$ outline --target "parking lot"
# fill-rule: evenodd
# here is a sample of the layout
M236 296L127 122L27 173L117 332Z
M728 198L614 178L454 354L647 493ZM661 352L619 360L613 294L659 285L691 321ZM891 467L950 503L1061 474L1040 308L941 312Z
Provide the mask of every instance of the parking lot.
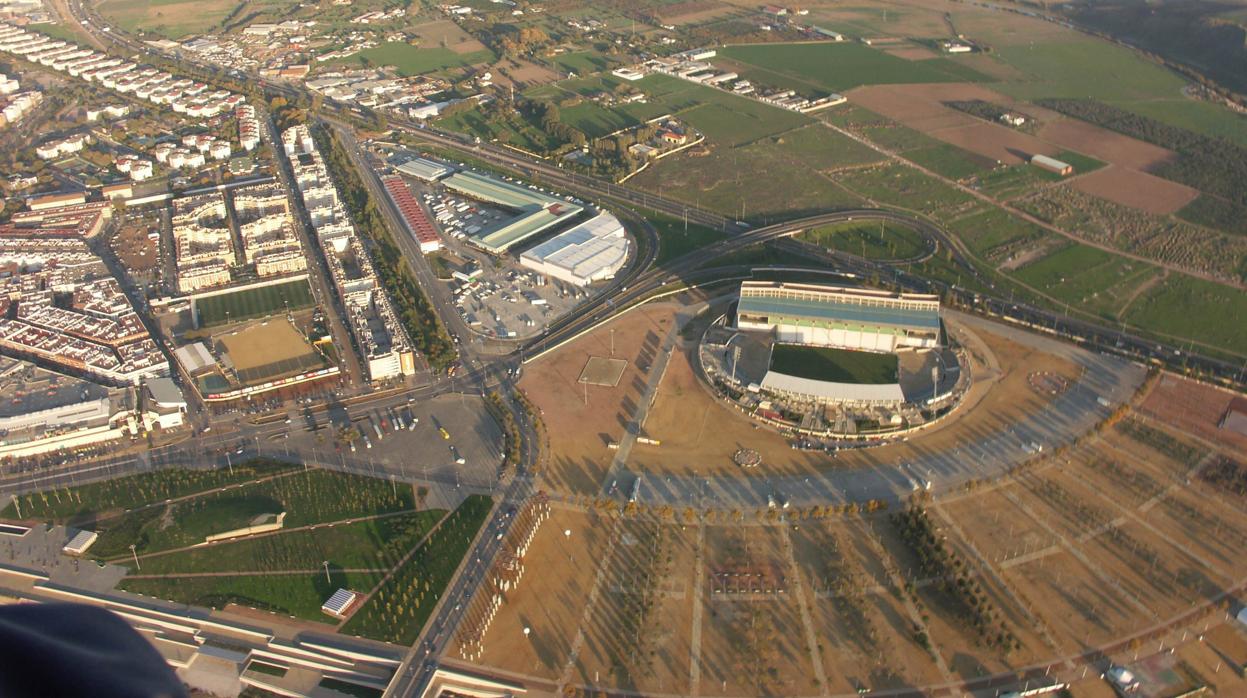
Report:
M591 291L549 278L523 267L518 260L518 251L496 257L474 247L468 241L468 237L502 224L515 216L511 213L449 192L438 186L412 183L412 189L426 209L442 235L445 250L429 255L434 270L452 292L457 310L470 329L491 338L523 338L539 334L550 322L567 313L590 295ZM521 246L526 249L531 242Z
M268 449L288 447L305 453L315 448L317 460L332 463L335 459L345 465L349 462L376 469L378 473L482 486L492 482L497 476L501 462L501 432L495 420L487 411L481 398L473 396L446 395L434 399L365 407L336 405L325 411L299 411L291 414L289 427L269 438Z

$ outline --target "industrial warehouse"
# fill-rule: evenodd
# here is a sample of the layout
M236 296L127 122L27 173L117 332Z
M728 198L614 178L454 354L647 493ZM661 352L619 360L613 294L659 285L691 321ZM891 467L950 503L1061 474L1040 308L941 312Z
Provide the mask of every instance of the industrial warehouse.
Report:
M612 278L626 263L630 246L623 226L615 216L604 212L591 219L557 235L522 253L520 257L521 264L542 274L580 286L584 286L600 280Z
M725 316L707 331L698 355L708 378L739 406L764 420L821 436L862 435L867 424L872 434L886 435L928 423L964 385L956 351L947 348L938 297L918 294L897 294L881 290L796 283L749 281L742 282L734 315Z

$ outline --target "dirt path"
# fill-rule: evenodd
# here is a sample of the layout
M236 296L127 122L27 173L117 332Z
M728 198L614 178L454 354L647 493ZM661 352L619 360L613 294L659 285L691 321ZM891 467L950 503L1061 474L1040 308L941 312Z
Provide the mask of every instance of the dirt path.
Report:
M1163 269L1161 273L1155 275L1135 289L1120 309L1115 316L1118 321L1122 321L1131 306L1136 300L1158 284L1164 282L1168 277L1168 271Z

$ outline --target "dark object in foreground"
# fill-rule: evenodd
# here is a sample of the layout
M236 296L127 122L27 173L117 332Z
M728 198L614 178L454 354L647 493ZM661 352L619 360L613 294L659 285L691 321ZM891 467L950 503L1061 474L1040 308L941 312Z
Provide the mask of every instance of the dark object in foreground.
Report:
M186 692L181 682L153 646L117 615L105 609L80 604L14 604L0 607L0 696L45 696L146 697L186 696Z

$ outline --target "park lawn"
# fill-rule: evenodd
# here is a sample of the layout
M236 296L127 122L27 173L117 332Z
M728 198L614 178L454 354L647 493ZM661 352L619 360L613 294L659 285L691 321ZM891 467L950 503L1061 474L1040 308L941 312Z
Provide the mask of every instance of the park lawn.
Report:
M313 569L326 560L339 569L390 568L423 537L445 514L445 510L426 510L353 523L295 531L218 543L203 547L142 559L142 571L146 574L191 573L228 571L235 572L258 572L293 569Z
M342 628L342 632L405 645L412 644L428 619L493 506L493 500L483 495L470 495L393 574L352 616Z
M594 139L602 137L619 130L637 125L641 122L627 113L616 109L604 107L593 102L586 101L577 105L560 109L561 121L583 132L587 138Z
M833 348L776 343L772 351L770 369L783 374L814 380L843 383L875 385L896 383L898 379L899 358L894 354L853 351Z
M903 151L903 157L937 174L950 179L959 180L990 171L995 164L990 160L947 143L941 143L936 145Z
M320 610L322 604L338 589L345 588L357 591L368 591L380 580L382 572L346 572L331 565L328 578L319 563L304 574L276 575L272 574L201 577L175 577L140 579L126 578L118 585L121 590L190 605L220 609L231 603L319 622L336 623L334 619Z
M460 54L448 48L438 47L423 48L399 41L385 43L332 62L359 65L394 66L399 74L405 76L419 75L454 68L491 62L496 58L491 51L483 50Z
M1034 224L1017 217L1000 208L993 207L955 220L949 223L949 229L965 242L974 253L980 256L986 256L1000 246L1013 245L1049 236L1049 232Z
M100 482L27 494L17 497L17 507L11 500L0 513L0 517L26 519L75 524L92 521L97 517L170 499L182 497L224 486L293 470L293 465L256 460L234 465L230 470L168 469L111 479Z
M1199 338L1198 342L1238 357L1247 356L1247 324L1241 320L1247 317L1247 295L1240 290L1180 274L1169 274L1167 278L1147 291L1130 306L1125 314L1124 320L1134 326L1179 338Z
M278 510L286 512L284 527L289 528L415 509L415 498L410 486L400 488L394 483L372 478L316 469L196 497L164 507L152 507L101 522L100 536L91 551L92 555L103 558L121 556L132 543L141 554L201 543L205 535L230 529L206 530L206 523L221 517L235 517L240 511L251 510L238 499L244 497L257 504L260 498L272 500Z
M725 238L726 234L719 230L693 223L689 223L686 228L684 221L659 214L647 217L659 234L659 249L655 259L655 264L660 265L717 242Z
M804 241L874 260L904 260L919 257L928 251L928 245L918 233L907 227L888 222L852 221L816 228L799 234L798 238Z
M307 279L298 279L293 281L196 299L194 304L199 317L200 326L206 327L249 319L311 307L315 303Z
M85 44L85 37L80 31L67 25L58 23L54 24L48 24L35 25L27 28L49 36L55 39Z
M1124 258L1097 248L1075 243L1063 246L1045 256L1014 271L1010 274L1033 288L1068 304L1076 305L1081 309L1096 312L1113 313L1124 303L1129 293L1109 293L1123 285L1126 291L1132 290L1156 272L1155 266Z
M821 92L842 92L861 85L988 81L987 77L967 67L945 60L909 61L856 42L820 43L775 43L728 46L720 50L720 55L743 65L741 75L759 84L808 92L812 89Z

